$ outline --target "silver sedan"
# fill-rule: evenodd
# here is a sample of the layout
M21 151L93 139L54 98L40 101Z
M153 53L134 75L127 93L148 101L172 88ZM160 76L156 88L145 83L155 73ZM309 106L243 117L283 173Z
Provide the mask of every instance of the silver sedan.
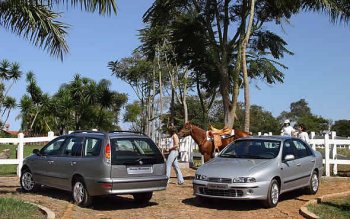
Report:
M196 172L193 184L194 194L200 200L208 198L216 198L240 200L253 200L251 199L263 200L264 205L268 208L275 207L278 203L280 194L289 191L302 188L306 188L309 194L314 194L318 191L319 185L319 179L323 172L322 157L320 153L314 150L305 142L297 138L278 136L265 136L261 137L250 137L237 140L226 147L217 157L201 166Z

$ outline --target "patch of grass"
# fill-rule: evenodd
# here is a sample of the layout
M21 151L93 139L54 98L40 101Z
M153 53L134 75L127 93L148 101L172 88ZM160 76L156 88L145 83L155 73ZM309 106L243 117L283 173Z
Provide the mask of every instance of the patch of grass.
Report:
M37 207L19 200L14 199L10 198L0 198L0 218L5 219L17 219L19 218L34 219L47 218L40 211Z
M0 165L0 176L9 176L16 175L16 169L17 165ZM0 152L1 152L5 149L10 149L10 159L16 159L16 155L17 145L1 144L0 145ZM42 145L34 145L26 144L28 145L24 145L24 153L23 151L24 157L26 157L32 154L33 149L38 149L42 148Z
M341 198L328 201L320 203L320 204L313 205L309 205L307 206L308 210L314 213L322 219L346 219L350 218L350 195L349 197Z
M350 159L350 149L346 148L337 148L337 153L338 155L342 155L346 157L349 157ZM316 148L316 150L324 154L325 153L325 149L323 148Z

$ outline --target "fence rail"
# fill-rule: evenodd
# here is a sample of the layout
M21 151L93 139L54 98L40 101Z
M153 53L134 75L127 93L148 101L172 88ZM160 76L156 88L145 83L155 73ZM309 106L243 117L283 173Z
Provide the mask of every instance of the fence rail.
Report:
M17 158L15 159L0 159L0 165L6 165L13 164L17 165L17 175L20 176L20 171L22 167L23 163L24 155L23 156L24 147L25 143L33 143L46 142L50 141L55 138L55 137L53 132L48 132L48 136L46 137L29 137L25 138L23 133L19 133L17 138L0 138L0 144L12 144L17 145Z

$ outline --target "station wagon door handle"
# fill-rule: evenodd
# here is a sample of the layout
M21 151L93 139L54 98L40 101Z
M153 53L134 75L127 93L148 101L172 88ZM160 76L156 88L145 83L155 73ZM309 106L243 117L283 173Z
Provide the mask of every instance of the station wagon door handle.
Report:
M298 163L297 166L301 166L301 163Z
M53 161L48 161L48 164L53 164L55 162Z
M75 163L77 162L73 161L71 162L71 166L73 166L77 164Z
M314 163L315 161L315 160L314 158L313 160L310 161Z

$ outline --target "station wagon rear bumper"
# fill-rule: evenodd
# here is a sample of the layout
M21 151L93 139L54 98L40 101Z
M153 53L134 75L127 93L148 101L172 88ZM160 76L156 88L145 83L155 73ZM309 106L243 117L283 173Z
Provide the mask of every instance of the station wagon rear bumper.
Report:
M97 181L93 181L87 182L88 192L89 190L89 195L94 196L106 195L119 194L128 194L146 192L158 191L166 189L168 179L166 175L162 176L142 177L124 178L120 178L106 179Z

